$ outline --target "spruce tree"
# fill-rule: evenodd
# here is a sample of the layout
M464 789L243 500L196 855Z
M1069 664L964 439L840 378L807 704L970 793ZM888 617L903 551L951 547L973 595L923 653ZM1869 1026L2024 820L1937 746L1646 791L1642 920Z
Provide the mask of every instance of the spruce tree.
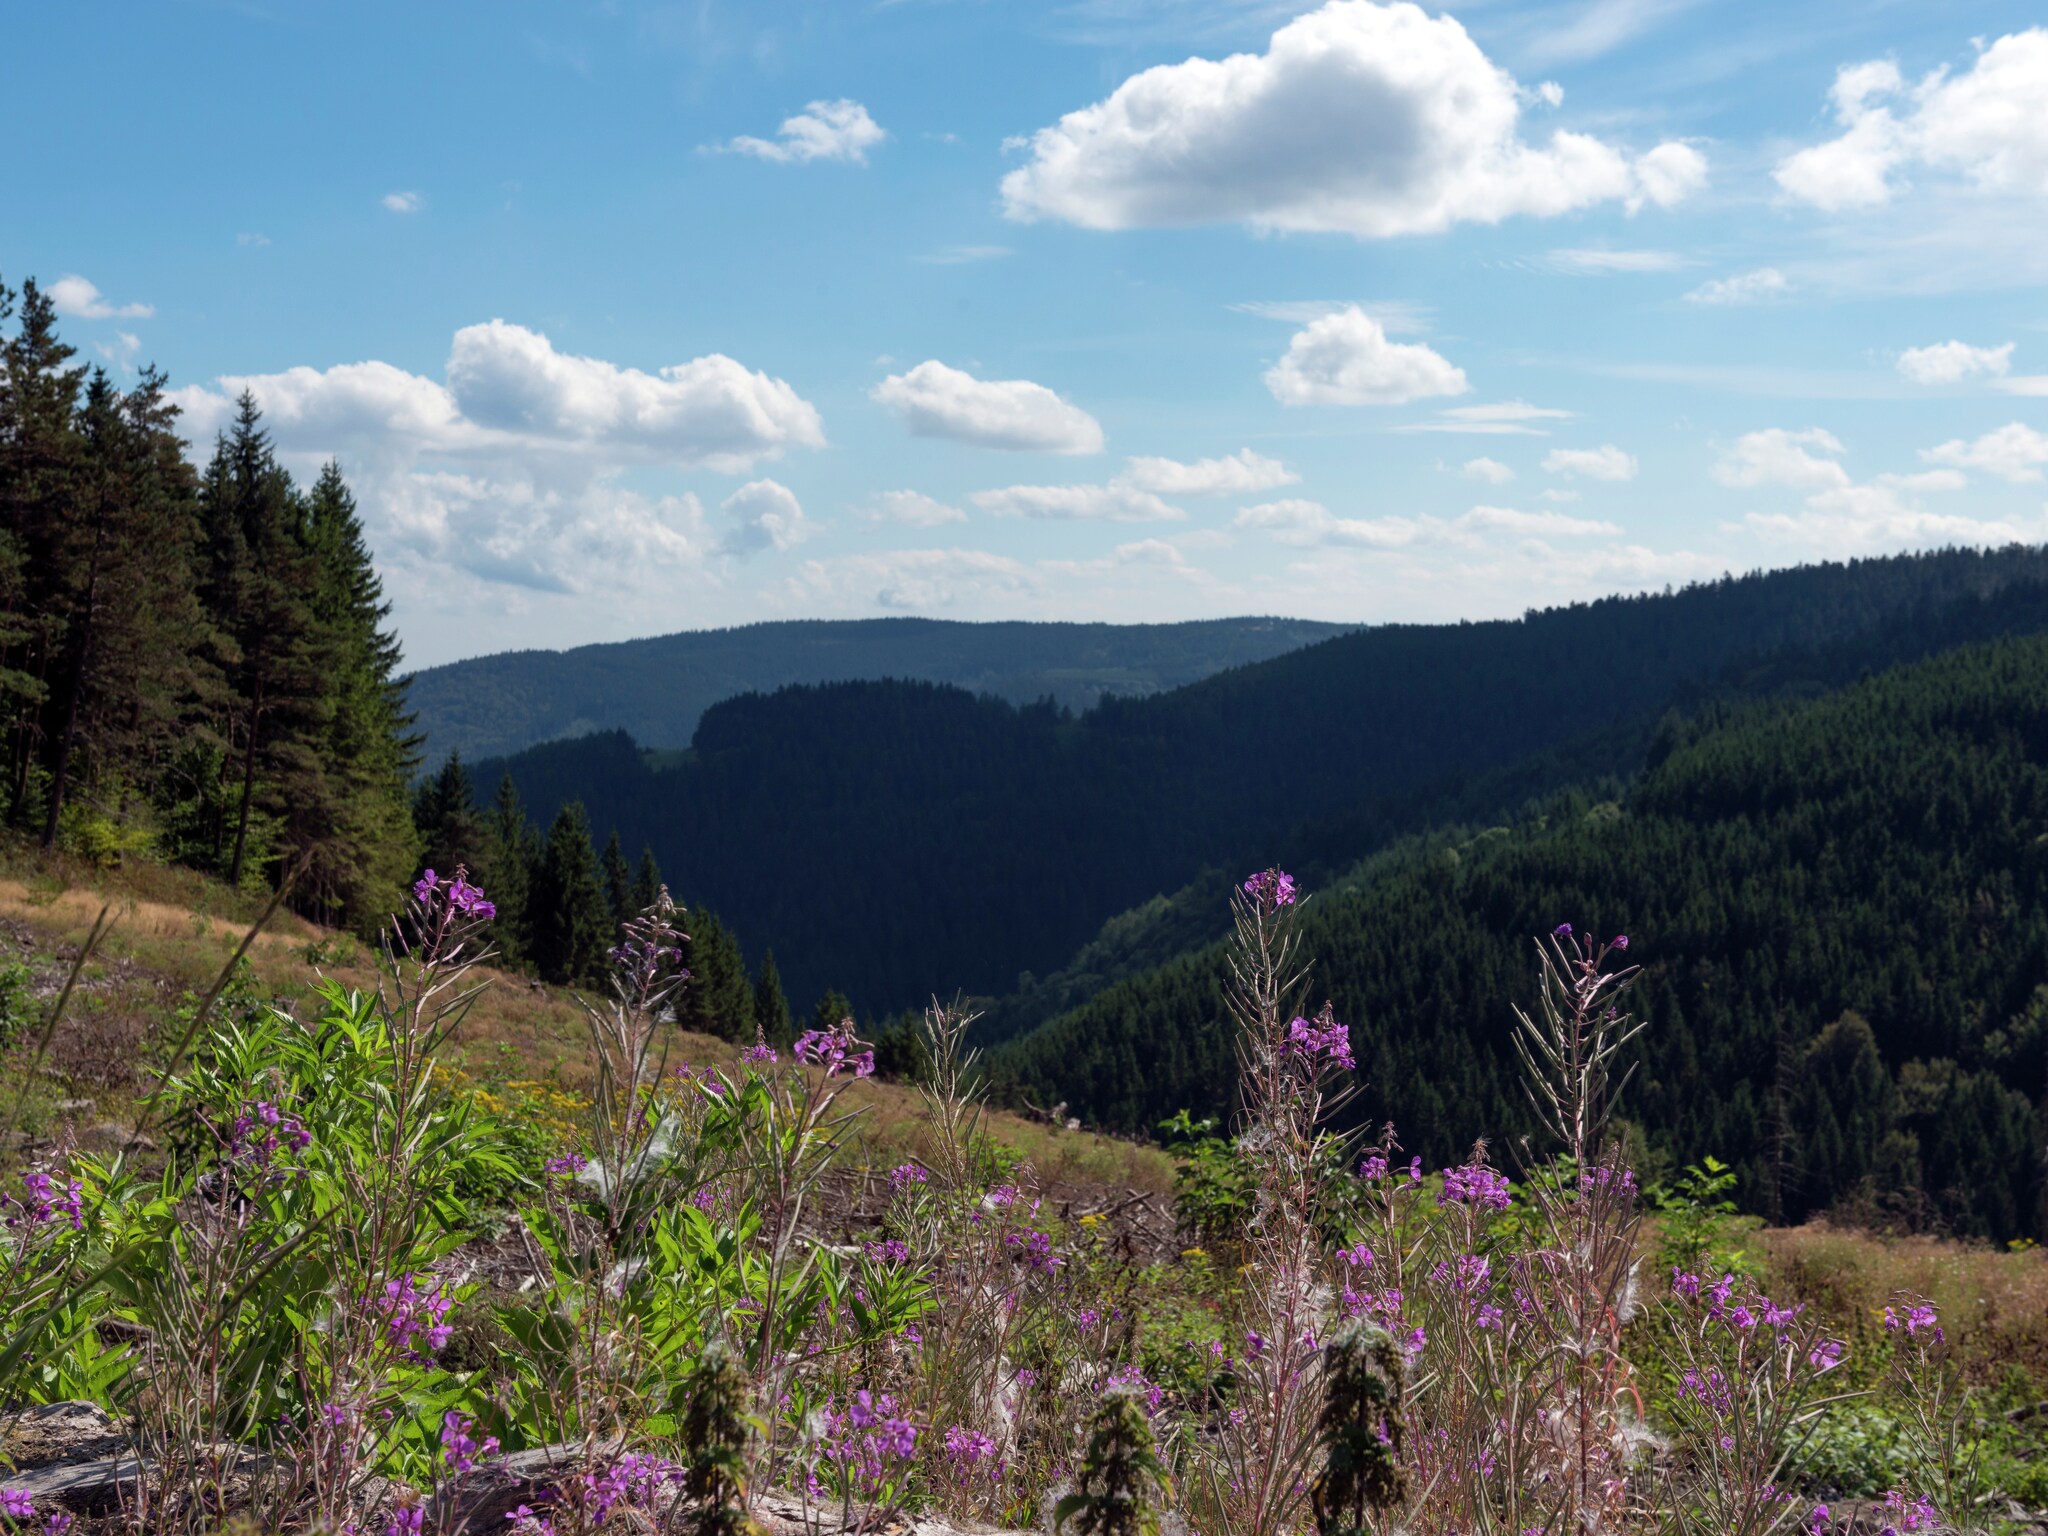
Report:
M625 858L617 829L612 829L601 858L602 880L614 930L634 914L631 872Z
M819 1032L832 1032L844 1020L853 1016L853 1007L849 999L836 989L830 989L819 999L812 1012L809 1028Z
M313 611L318 568L307 545L305 508L285 470L277 462L253 395L244 391L232 430L219 439L200 492L205 553L201 590L210 614L231 644L228 671L233 693L224 731L232 776L214 843L220 870L233 885L269 854L278 821L292 824L277 840L303 848L338 819L334 800L343 789L330 781L321 749L334 711L325 683L335 661L330 632ZM258 821L273 822L273 837Z
M643 847L643 851L633 883L631 899L633 911L637 913L646 911L654 905L663 886L660 869L651 847Z
M785 1045L793 1038L791 1014L772 951L765 950L759 974L754 986L753 1004L754 1022L760 1037L775 1045Z
M523 964L531 958L531 911L528 891L541 854L537 835L527 820L514 782L509 773L501 776L492 805L485 817L484 855L478 880L496 906L498 917L494 925L494 938L500 955L508 964Z
M473 784L458 752L451 752L433 778L422 783L414 794L412 815L420 840L420 864L445 874L466 866L479 881L494 862L493 830L476 807Z
M17 605L2 627L12 636L5 682L10 703L7 817L11 825L27 824L38 787L36 776L48 739L46 707L52 696L53 673L67 645L66 605L58 594L74 568L65 550L81 444L75 418L86 369L66 366L76 351L57 337L55 306L31 278L22 286L18 330L0 349L0 527L9 542L7 557L19 572ZM0 292L0 310L12 306L12 295Z
M691 974L678 1008L678 1020L683 1028L730 1041L751 1040L754 1032L755 1002L739 942L714 913L701 907L690 912L685 927L689 937L685 963Z
M587 815L579 800L562 807L550 829L529 894L529 926L532 959L544 978L564 985L593 985L602 980L615 935L600 880Z
M327 920L361 928L377 922L415 867L416 840L407 808L406 784L419 760L399 668L402 656L396 636L385 627L391 611L371 557L354 500L337 463L327 463L305 500L304 540L313 563L312 611L328 663L323 709L325 729L319 748L331 794L322 818L306 817L301 836L319 851L307 887ZM452 863L468 864L476 848L473 840Z

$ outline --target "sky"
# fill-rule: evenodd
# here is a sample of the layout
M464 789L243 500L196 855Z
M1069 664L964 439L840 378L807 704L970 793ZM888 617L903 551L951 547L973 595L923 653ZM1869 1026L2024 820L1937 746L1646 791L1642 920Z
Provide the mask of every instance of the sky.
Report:
M380 4L370 0L81 0L15 9L1 110L0 279L48 288L81 355L123 380L160 365L200 457L247 388L295 473L338 459L356 492L412 664L782 618L877 615L1142 621L1263 613L1367 623L1469 619L1811 560L2048 536L2048 35L2037 4L1894 0L1482 0L1445 9L1359 0L879 0Z

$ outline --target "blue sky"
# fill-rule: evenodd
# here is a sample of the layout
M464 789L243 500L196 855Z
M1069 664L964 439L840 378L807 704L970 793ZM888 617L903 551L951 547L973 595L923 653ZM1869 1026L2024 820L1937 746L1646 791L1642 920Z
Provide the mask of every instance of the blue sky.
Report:
M0 127L13 149L0 208L0 277L55 285L70 340L118 373L152 360L169 371L195 438L209 439L235 390L253 388L295 469L338 455L355 486L414 662L783 617L881 614L1141 620L1261 612L1368 621L1470 617L1808 559L2048 536L2048 30L2020 3L1735 4L1724 0L1489 0L1453 9L1149 0L388 5L164 2L19 8Z

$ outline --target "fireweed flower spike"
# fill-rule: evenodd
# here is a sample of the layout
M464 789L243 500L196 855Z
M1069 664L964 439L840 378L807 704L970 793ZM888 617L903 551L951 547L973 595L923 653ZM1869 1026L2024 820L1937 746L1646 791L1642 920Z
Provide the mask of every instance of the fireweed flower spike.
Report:
M1261 907L1272 909L1294 906L1297 900L1296 884L1292 876L1274 867L1254 874L1244 881L1242 887L1245 894Z

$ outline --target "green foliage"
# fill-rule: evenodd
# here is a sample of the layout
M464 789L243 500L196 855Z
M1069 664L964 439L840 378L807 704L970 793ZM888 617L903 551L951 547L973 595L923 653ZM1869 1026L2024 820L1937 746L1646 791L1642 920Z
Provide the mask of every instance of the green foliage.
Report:
M33 994L34 976L29 967L20 960L10 960L0 965L0 1050L10 1046L28 1032L36 1020L37 1011Z
M750 1536L760 1528L746 1515L746 1451L757 1426L747 1410L748 1381L726 1345L716 1338L705 1345L685 1377L684 1396L686 1401L679 1436L686 1457L684 1494L696 1513L690 1529L698 1536Z
M1340 1329L1323 1348L1322 1376L1323 1406L1317 1430L1324 1463L1311 1488L1311 1500L1319 1536L1362 1536L1368 1529L1367 1514L1399 1507L1408 1494L1401 1458L1406 1429L1403 1417L1403 1362L1391 1336L1384 1329L1354 1322Z
M2040 956L2048 955L2048 762L2048 639L1965 648L1876 675L1803 705L1733 711L1673 747L1624 800L1621 816L1588 820L1588 798L1570 793L1533 806L1501 835L1471 838L1454 861L1426 850L1368 884L1310 902L1302 919L1305 942L1320 956L1318 981L1355 1019L1363 1087L1349 1112L1363 1126L1399 1117L1406 1148L1441 1166L1479 1136L1507 1146L1534 1129L1515 1083L1511 1007L1530 934L1570 920L1582 931L1629 934L1647 966L1638 994L1651 1028L1637 1044L1625 1104L1657 1155L1681 1166L1713 1153L1729 1161L1743 1208L1792 1220L1837 1207L2004 1240L2036 1230L2041 1174L2031 1100L2048 1070ZM1227 1113L1236 1064L1213 1005L1225 956L1207 949L1113 986L1082 1007L992 1055L992 1069L1041 1102L1065 1097L1087 1121L1134 1129L1186 1105L1195 1116Z
M910 680L847 682L731 697L702 714L687 753L664 765L616 730L547 741L501 763L544 814L574 798L602 808L629 847L648 843L675 872L678 900L709 903L753 944L772 943L792 995L840 985L880 1016L923 1006L932 992L1005 993L1028 971L1072 1006L1165 931L1176 950L1221 933L1214 895L1124 933L1105 934L1105 924L1165 893L1277 861L1317 885L1404 834L1463 821L1499 822L1531 798L1636 773L1673 706L1688 717L1728 701L1812 692L1967 639L2048 629L2048 551L2015 547L1808 567L1533 613L1515 621L1439 626L1379 625L1146 698L1107 698L1083 716ZM875 923L860 891L887 891L889 922ZM1179 1054L1180 1043L1153 1038L1130 1062ZM1589 706L1583 670L1601 657L1597 698ZM1076 974L1062 968L1095 940L1105 943ZM1575 815L1616 798L1616 783L1598 790ZM1119 1123L1147 1124L1188 1096Z
M1219 1122L1212 1116L1196 1122L1185 1108L1158 1125L1175 1161L1175 1212L1182 1234L1206 1247L1217 1248L1240 1243L1252 1212L1259 1183L1257 1171L1246 1160L1232 1141L1214 1134Z
M1698 1163L1689 1165L1674 1180L1651 1187L1647 1196L1659 1219L1658 1273L1667 1274L1674 1268L1688 1272L1717 1274L1744 1271L1743 1255L1727 1248L1726 1237L1730 1223L1739 1208L1730 1196L1738 1180L1733 1170L1709 1154Z
M1139 1394L1126 1388L1106 1392L1088 1424L1088 1437L1076 1482L1076 1491L1060 1501L1054 1511L1055 1530L1064 1534L1070 1520L1079 1536L1156 1536L1160 1526L1160 1504L1171 1495L1167 1471L1158 1456L1151 1427Z

